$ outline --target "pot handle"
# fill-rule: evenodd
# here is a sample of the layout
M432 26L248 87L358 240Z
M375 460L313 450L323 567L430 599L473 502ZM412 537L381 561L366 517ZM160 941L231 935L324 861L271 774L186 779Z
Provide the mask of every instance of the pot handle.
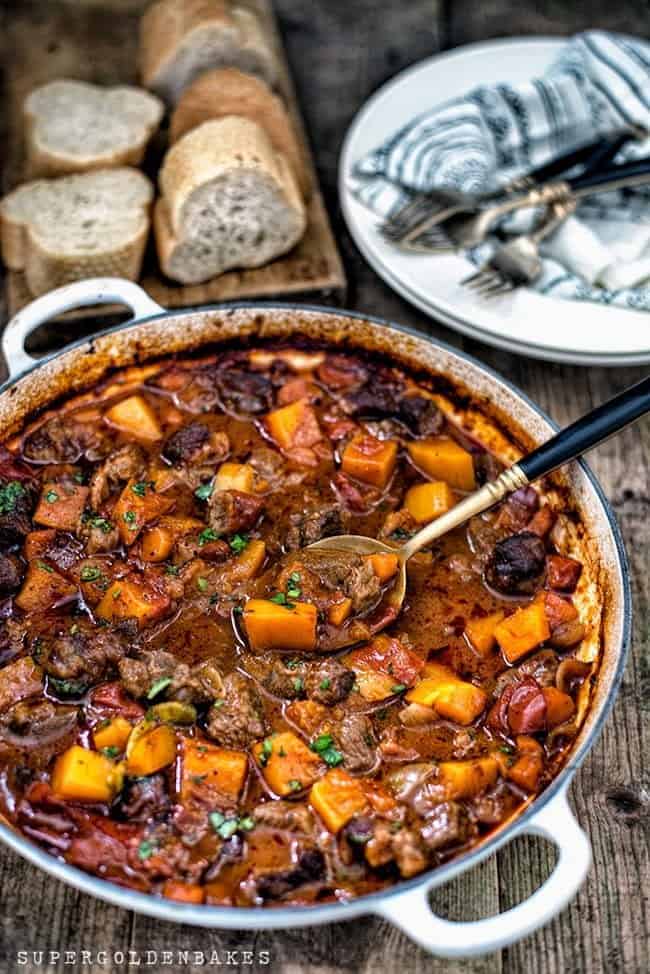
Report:
M7 324L2 339L2 352L11 380L34 365L37 360L25 351L25 341L30 334L51 318L73 308L105 304L114 304L124 305L132 311L134 319L145 318L162 313L164 309L151 299L141 287L130 281L119 278L93 278L63 286L33 301L15 315Z
M585 879L591 863L591 850L588 838L577 822L568 804L565 787L513 835L528 834L539 835L555 843L559 853L554 870L545 882L529 898L504 913L478 921L457 922L444 919L431 912L427 896L435 881L400 894L388 895L375 912L401 929L413 940L430 953L449 958L467 957L488 953L513 943L537 930L557 915L574 896Z

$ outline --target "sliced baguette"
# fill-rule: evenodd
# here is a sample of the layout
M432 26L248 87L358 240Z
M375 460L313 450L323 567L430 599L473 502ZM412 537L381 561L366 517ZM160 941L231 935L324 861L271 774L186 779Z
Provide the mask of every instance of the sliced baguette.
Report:
M0 200L0 239L4 261L11 269L24 271L28 288L34 297L60 285L93 276L112 275L135 280L139 275L149 229L149 211L153 197L153 188L149 180L137 169L117 168L26 183Z
M306 224L305 208L293 173L284 156L276 152L263 128L248 119L231 116L223 119L208 121L184 135L167 153L160 174L161 199L157 202L154 215L154 227L159 260L164 273L173 280L187 284L203 282L229 269L259 267L291 249L303 235Z
M159 94L169 104L175 104L185 88L204 71L216 67L237 67L274 85L277 77L277 60L271 44L265 34L255 13L236 2L227 0L159 0L146 11L141 21L140 48L140 68L143 85Z
M80 81L58 80L37 88L26 98L23 108L25 124L28 174L30 178L48 177L141 163L148 142L159 126L164 110L163 102L150 93L131 86L105 88Z
M205 72L184 91L171 117L170 126L170 141L175 142L187 132L206 121L233 115L250 119L260 125L264 129L275 149L286 157L298 180L303 196L309 197L311 182L309 171L291 120L280 98L274 94L265 82L234 68L222 68Z

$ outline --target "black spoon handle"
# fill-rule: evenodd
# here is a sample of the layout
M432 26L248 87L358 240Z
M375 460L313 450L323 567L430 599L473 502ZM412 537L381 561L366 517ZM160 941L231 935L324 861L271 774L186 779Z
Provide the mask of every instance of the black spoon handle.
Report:
M634 132L627 130L614 136L601 138L562 155L528 173L528 178L539 184L543 183L568 171L579 164L583 164L585 173L596 171L611 162L626 142L635 137Z
M548 474L560 466L580 456L618 432L650 410L650 375L635 385L627 389L571 424L518 462L518 466L530 482Z
M603 185L616 179L622 179L643 176L650 173L650 156L644 158L603 168L595 172L591 172L567 179L566 182L572 191L582 191Z

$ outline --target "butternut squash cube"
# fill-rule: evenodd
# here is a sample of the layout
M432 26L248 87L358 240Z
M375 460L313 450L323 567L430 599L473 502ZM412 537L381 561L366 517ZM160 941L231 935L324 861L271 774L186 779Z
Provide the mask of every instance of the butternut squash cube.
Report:
M135 439L150 442L162 439L162 431L155 413L153 409L141 395L136 394L120 401L110 408L105 414L105 420L111 425L120 430L129 434Z
M41 612L51 607L73 599L77 593L77 587L44 562L37 559L29 564L23 584L18 595L15 599L15 603L26 612L36 611Z
M504 611L499 611L480 618L471 620L466 624L465 631L465 635L471 646L483 657L487 657L496 646L495 628L500 624L504 617Z
M200 885L169 879L164 884L162 892L164 897L175 901L187 903L199 904L204 902L205 896L204 888Z
M441 480L447 483L450 487L465 491L473 491L476 485L473 461L472 455L454 440L448 437L437 437L408 443L408 452L414 464L428 476L434 480Z
M310 699L293 701L286 707L286 715L288 719L298 726L307 737L312 737L318 730L325 721L328 715L328 711L326 707L316 701Z
M155 563L163 561L168 558L172 551L175 542L175 538L169 529L161 525L157 525L149 528L143 532L141 544L141 556L143 561Z
M342 454L341 465L343 472L356 479L381 489L385 488L393 473L397 460L398 445L396 441L386 440L381 440L367 433L361 433L353 437L346 446Z
M100 753L88 750L78 745L73 745L57 758L51 779L51 786L54 793L60 797L69 801L107 803L112 801L119 789L122 777L116 765L109 759Z
M90 488L76 484L62 484L52 481L44 482L38 505L33 518L35 522L57 530L74 531L84 510Z
M449 485L443 481L433 481L428 483L418 484L409 489L405 498L405 506L414 520L421 524L427 523L445 513L455 505L456 501L455 495Z
M350 615L352 610L352 600L349 598L343 598L342 600L330 606L328 610L328 620L331 625L338 627L344 623Z
M532 737L525 735L521 735L516 738L518 756L516 760L505 768L504 776L526 791L534 791L537 787L544 765L544 752L540 743Z
M294 447L310 447L322 439L322 435L315 412L305 399L299 399L267 414L265 419L265 423L270 435L280 448L287 451Z
M264 562L266 555L266 546L264 541L256 539L252 539L238 556L229 563L228 570L229 579L233 581L245 581L253 578L260 570Z
M145 481L139 482L132 479L126 485L114 507L112 517L118 529L122 542L128 546L135 542L144 526L156 520L171 509L174 503L172 499L157 491L152 481Z
M369 805L362 782L340 769L336 768L330 770L318 781L312 786L309 796L309 802L331 833L336 834L352 818L368 809Z
M186 801L195 794L198 786L203 792L214 790L218 795L225 796L236 804L243 790L248 772L248 757L246 752L216 746L204 740L183 738L181 744L181 764L180 795L181 801Z
M438 782L444 786L447 799L453 800L473 798L495 783L498 775L498 762L493 756L488 757L457 761L441 762L438 766Z
M43 529L29 532L25 537L24 548L24 557L28 561L42 558L46 550L55 539L56 533L55 529Z
M243 464L231 462L224 462L219 468L214 479L213 490L218 491L233 490L246 493L252 492L254 480L254 468L249 464Z
M541 599L535 601L524 607L520 608L497 625L494 634L506 660L510 663L514 663L545 641L550 637L550 629L546 614L545 601Z
M131 776L147 776L173 763L176 757L176 735L173 727L167 724L161 724L139 734L133 745L127 749L126 773ZM139 730L144 725L140 724L137 728Z
M572 718L575 712L575 704L571 696L555 687L551 686L543 688L542 692L546 702L547 708L546 718L547 728L552 728L564 723Z
M316 647L317 608L312 603L293 603L290 607L263 599L250 599L244 608L243 622L252 651L261 651L269 649L282 649L296 651L313 651Z
M383 584L388 581L398 572L399 559L397 555L386 553L378 553L369 556L374 572Z
M93 732L93 740L97 750L116 747L120 752L124 750L133 728L131 723L122 716L119 715L109 720L105 725L100 724Z
M323 774L325 767L318 756L292 731L274 734L253 746L253 754L270 789L277 795L283 797L294 794L310 786Z
M113 621L130 618L135 618L141 628L164 615L171 603L169 595L160 587L155 587L144 580L122 579L111 584L100 601L96 609L96 615L100 618Z
M424 678L411 690L406 695L407 701L431 707L443 717L463 725L469 725L482 713L487 703L487 695L483 690L461 679L448 667L434 663L424 666Z

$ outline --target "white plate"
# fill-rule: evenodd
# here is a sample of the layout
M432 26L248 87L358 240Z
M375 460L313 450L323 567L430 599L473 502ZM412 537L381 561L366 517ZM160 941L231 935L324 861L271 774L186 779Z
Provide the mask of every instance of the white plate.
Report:
M385 242L377 230L378 217L354 198L350 190L350 175L356 162L419 112L460 95L476 85L505 81L516 85L544 72L564 40L515 38L471 45L450 53L434 56L401 73L372 96L355 118L344 141L339 167L339 190L344 217L355 243L378 274L395 290L420 309L457 330L492 345L541 359L578 364L622 365L650 363L650 317L649 313L565 300L522 289L486 302L458 283L475 268L464 256L453 254L443 256L405 255Z

